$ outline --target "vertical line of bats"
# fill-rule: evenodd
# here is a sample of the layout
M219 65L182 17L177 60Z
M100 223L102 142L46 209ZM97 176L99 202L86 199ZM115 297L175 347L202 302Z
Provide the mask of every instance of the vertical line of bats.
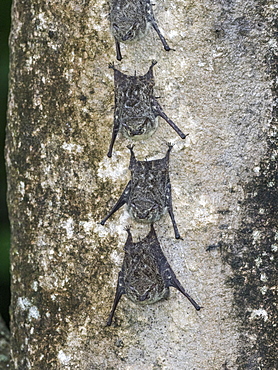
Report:
M128 235L124 248L124 257L123 264L118 276L118 280L114 302L107 323L110 327L117 306L123 293L132 301L139 304L151 304L163 299L167 299L169 295L169 287L172 286L179 290L191 303L197 311L201 308L183 288L166 259L159 243L153 224L157 221L168 211L173 227L176 239L181 239L173 212L169 171L169 162L172 145L168 144L168 150L165 157L157 160L143 161L136 160L132 144L128 146L130 153L130 166L131 178L117 202L99 224L104 225L109 218L120 208L126 204L129 214L136 222L150 224L150 231L148 235L137 243L133 242L130 228L126 228ZM157 62L153 61L147 73L142 76L129 76L116 69L113 63L108 66L114 70L114 87L115 97L114 120L111 140L107 156L112 157L113 148L119 132L128 139L137 140L147 139L156 131L158 124L158 116L162 117L181 138L185 140L186 136L179 128L164 112L154 95L154 82L153 67ZM122 61L120 44L132 42L143 37L150 25L155 29L166 51L171 50L166 40L160 31L154 16L150 0L111 0L110 15L111 31L115 40L117 61Z

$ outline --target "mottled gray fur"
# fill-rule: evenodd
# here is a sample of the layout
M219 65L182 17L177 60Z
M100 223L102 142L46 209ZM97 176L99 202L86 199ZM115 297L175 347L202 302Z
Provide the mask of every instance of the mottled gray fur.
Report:
M165 157L161 159L148 161L137 161L134 154L132 146L129 146L131 153L130 163L129 168L131 172L131 178L120 198L109 213L100 223L103 225L109 217L125 204L127 204L127 209L132 218L138 222L145 223L153 223L159 220L167 210L171 218L175 233L175 237L179 239L180 235L175 221L172 206L171 187L169 175L169 158L172 147L169 143L169 148Z
M201 308L186 292L175 275L166 258L163 253L156 235L153 225L151 225L151 229L148 235L142 240L133 244L131 232L127 228L128 237L124 247L125 253L122 269L119 273L116 293L112 309L107 322L108 327L111 325L113 316L120 298L124 293L132 301L139 304L151 304L163 299L167 299L169 295L169 287L172 286L179 290L184 295L185 295L197 310Z
M154 85L153 67L157 62L153 61L147 73L142 76L129 76L116 69L112 63L109 67L114 69L115 101L114 121L112 137L108 153L108 157L112 157L112 152L115 140L119 131L126 137L135 140L146 139L154 133L157 127L157 117L160 116L173 128L183 140L186 136L164 112L154 95L153 89Z
M115 39L116 47L117 59L121 61L122 57L120 47L121 42L127 43L143 37L147 29L149 24L151 24L157 33L166 51L171 50L160 31L154 17L150 0L111 0L110 20L112 33Z

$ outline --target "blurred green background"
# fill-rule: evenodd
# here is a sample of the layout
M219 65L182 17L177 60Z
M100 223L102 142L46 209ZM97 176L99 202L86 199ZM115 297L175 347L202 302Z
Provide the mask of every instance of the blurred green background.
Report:
M9 257L10 233L6 201L6 182L4 156L4 144L5 138L6 116L7 102L8 80L9 57L8 42L10 23L10 18L11 0L0 0L0 313L8 325L9 321L9 313L10 291L9 287L10 283L9 268Z

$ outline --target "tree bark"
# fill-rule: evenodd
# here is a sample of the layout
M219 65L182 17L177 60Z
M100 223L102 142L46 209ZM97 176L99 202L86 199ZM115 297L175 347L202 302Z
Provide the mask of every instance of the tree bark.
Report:
M2 317L1 315L0 318L0 370L5 369L7 368L9 364L10 354L10 334Z
M156 95L168 116L189 136L184 141L161 119L156 133L148 140L135 143L136 159L164 157L168 142L175 143L170 160L170 174L175 217L183 240L175 240L168 215L154 225L163 250L176 275L189 293L203 308L198 313L178 291L171 290L170 300L147 306L139 306L122 297L111 328L105 326L112 304L123 257L123 246L127 236L124 228L128 223L135 238L145 237L150 227L133 222L124 210L120 210L103 226L98 223L118 198L130 178L128 140L120 136L116 141L112 159L106 156L111 135L113 118L113 74L108 65L115 57L114 43L109 30L108 3L100 0L90 1L39 1L14 0L12 12L10 84L6 155L8 182L8 202L12 234L11 257L12 286L11 319L11 368L24 369L275 369L277 354L275 347L275 326L277 322L274 293L277 277L274 255L277 251L277 61L277 3L273 0L219 1L203 0L197 1L167 0L156 3L154 10L158 23L172 50L165 52L152 28L141 41L122 47L123 60L114 64L126 74L145 74L153 59L159 61L155 67Z

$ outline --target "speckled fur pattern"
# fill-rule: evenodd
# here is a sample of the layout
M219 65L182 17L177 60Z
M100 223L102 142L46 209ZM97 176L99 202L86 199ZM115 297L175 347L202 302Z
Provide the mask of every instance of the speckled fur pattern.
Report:
M166 51L171 50L167 43L167 42L161 33L154 17L150 0L112 0L111 3L110 19L111 25L111 31L114 37L116 45L117 59L121 61L122 57L120 47L121 42L127 43L142 38L145 34L150 23L157 33Z
M188 298L196 310L200 310L201 307L186 293L173 271L164 255L156 235L153 225L151 225L151 229L148 235L143 239L135 244L132 240L132 236L129 228L127 228L128 236L124 247L125 253L121 271L119 272L118 281L115 297L112 309L107 322L108 327L111 325L113 316L120 299L124 293L129 299L138 304L151 304L169 297L169 287L172 286L179 290L184 295Z
M116 69L112 63L109 67L114 70L115 100L114 123L111 141L108 153L108 157L111 157L113 148L118 132L120 132L126 137L130 139L137 140L146 139L154 133L158 124L157 117L160 116L173 128L183 140L186 136L176 125L163 111L157 100L154 96L153 88L155 83L154 82L153 67L157 62L153 61L147 73L142 76L129 76Z
M171 187L169 175L169 158L172 147L169 143L169 148L165 157L161 159L148 161L137 161L134 154L132 146L129 146L131 154L129 168L131 172L131 178L120 198L105 218L100 222L103 226L109 217L125 204L127 204L127 209L132 218L138 222L143 223L153 223L159 220L167 210L172 221L176 239L180 239L181 238L175 221L172 206Z

